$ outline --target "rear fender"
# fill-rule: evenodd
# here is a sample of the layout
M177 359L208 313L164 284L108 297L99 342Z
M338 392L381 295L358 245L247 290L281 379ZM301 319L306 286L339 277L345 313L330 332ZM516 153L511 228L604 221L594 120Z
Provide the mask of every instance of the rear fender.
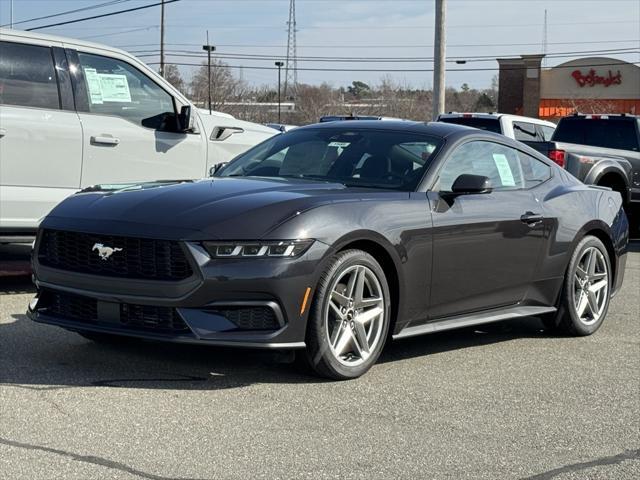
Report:
M594 161L593 167L589 171L584 180L585 184L597 185L604 175L611 173L618 175L624 183L626 192L629 192L629 179L631 175L632 167L629 161L623 158L615 159L611 158L583 157L583 162ZM625 201L629 200L625 197Z

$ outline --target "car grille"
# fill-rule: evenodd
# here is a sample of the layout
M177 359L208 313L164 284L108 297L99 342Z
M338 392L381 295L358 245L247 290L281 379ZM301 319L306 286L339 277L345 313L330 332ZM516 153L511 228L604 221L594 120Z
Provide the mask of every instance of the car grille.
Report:
M213 312L218 314L224 317L228 320L236 325L240 330L274 330L280 327L274 311L270 307L264 306L256 306L254 307L244 306L224 307L214 309Z
M144 331L161 334L173 334L192 333L175 308L169 307L140 305L123 303L119 305L119 319L106 321L98 315L98 300L88 297L50 290L46 290L41 293L37 306L37 310L45 314L63 319L78 322L80 329L82 324L91 324L122 328L124 330L133 330Z
M182 248L178 242L172 241L125 237L52 230L45 230L40 241L38 260L43 265L63 270L96 275L139 279L162 280L182 280L192 276L193 272ZM115 252L105 260L101 259L97 250L92 250L97 243L121 250Z

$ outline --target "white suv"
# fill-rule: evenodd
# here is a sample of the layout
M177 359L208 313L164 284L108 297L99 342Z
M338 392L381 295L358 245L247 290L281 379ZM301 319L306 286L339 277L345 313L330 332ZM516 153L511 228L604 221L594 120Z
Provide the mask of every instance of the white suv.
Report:
M449 123L453 123L490 131L504 135L508 137L522 142L537 150L541 150L545 148L547 143L550 139L556 127L554 123L547 121L534 118L508 114L492 113L464 113L451 112L439 115L437 121Z
M65 38L0 29L0 242L21 241L33 235L40 220L62 199L80 189L94 184L133 182L160 179L189 179L205 177L213 165L226 161L278 132L265 126L239 120L229 115L196 109L184 96L144 63L123 51L100 45Z

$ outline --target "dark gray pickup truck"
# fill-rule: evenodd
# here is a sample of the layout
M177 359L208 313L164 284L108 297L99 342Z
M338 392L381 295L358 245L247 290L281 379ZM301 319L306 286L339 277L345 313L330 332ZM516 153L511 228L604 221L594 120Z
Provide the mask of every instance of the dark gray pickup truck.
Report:
M546 155L579 179L585 183L609 187L621 193L627 212L633 212L635 218L640 215L640 117L633 115L585 115L577 114L561 119L550 141L546 143Z

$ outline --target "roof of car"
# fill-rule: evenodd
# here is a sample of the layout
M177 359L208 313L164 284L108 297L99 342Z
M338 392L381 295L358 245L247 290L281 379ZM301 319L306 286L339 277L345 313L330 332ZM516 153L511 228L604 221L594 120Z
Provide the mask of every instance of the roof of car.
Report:
M131 56L132 55L123 50L106 45L73 38L47 34L38 33L13 29L0 28L0 39L5 40L11 40L7 37L15 37L15 39L32 39L47 42L55 42L64 43L70 45L78 45L107 50Z
M486 118L497 119L505 117L515 121L532 122L539 124L543 124L555 127L553 123L548 121L531 117L521 116L512 114L508 114L496 112L491 112L487 113L481 112L448 112L440 115L440 118L456 118L461 117L467 115L473 115L474 118Z
M295 130L312 129L331 129L342 128L351 130L358 129L384 130L395 131L406 131L429 134L441 137L445 137L457 132L467 131L475 133L483 131L477 129L461 125L444 123L445 122L422 122L402 120L390 120L382 122L378 120L360 120L356 122L351 120L311 124L301 127Z

